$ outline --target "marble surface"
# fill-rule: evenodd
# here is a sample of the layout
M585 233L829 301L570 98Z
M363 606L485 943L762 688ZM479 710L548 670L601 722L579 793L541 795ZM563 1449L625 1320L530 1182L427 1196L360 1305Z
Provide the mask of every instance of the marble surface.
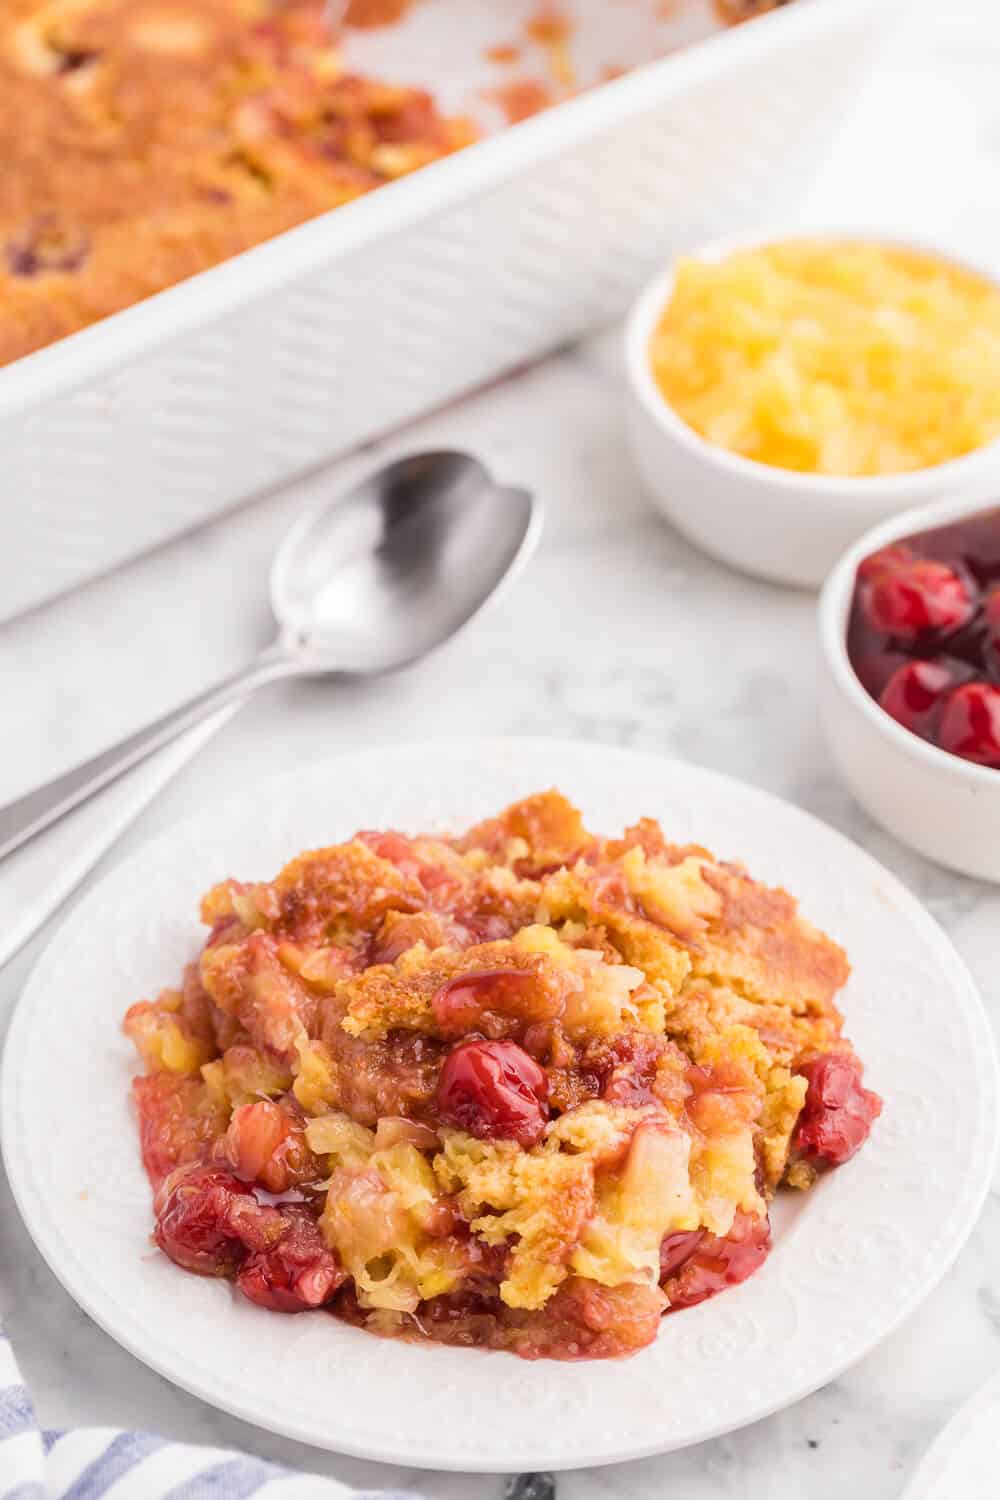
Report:
M386 453L442 442L478 451L504 477L537 487L548 505L548 528L537 560L497 607L447 651L405 677L348 690L302 684L272 689L229 722L120 841L120 852L134 847L157 829L272 770L363 744L476 732L560 735L663 751L730 772L791 799L856 839L904 879L952 935L1000 1023L996 962L1000 891L947 873L909 854L867 820L837 780L815 723L813 598L729 573L696 552L654 514L639 490L622 437L617 335L613 331L545 362L346 461L306 487L272 496L0 631L0 675L4 703L0 801L74 761L240 663L267 635L266 577L270 552L308 491L335 486ZM944 1420L1000 1365L1000 1183L961 1258L942 1286L899 1332L844 1377L791 1409L730 1437L656 1460L559 1476L561 1500L741 1497L772 1500L897 1497ZM1000 118L995 89L1000 37L989 0L928 7L890 49L805 212L816 221L891 224L1000 258L1000 219L994 202ZM177 1391L117 1347L74 1306L39 1260L0 1181L0 1309L46 1425L105 1423L146 1425L186 1439L230 1444L364 1486L416 1484L433 1497L500 1497L501 1478L413 1473L325 1455L250 1428ZM45 937L43 933L0 973L0 1021L3 1025Z

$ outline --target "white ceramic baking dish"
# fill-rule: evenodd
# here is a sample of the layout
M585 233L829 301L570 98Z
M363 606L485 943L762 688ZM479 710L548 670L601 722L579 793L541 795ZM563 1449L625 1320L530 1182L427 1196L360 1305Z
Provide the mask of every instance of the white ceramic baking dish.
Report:
M0 619L9 617L259 492L620 314L645 279L677 250L790 214L838 123L897 0L796 0L795 4L644 66L449 159L271 241L0 371Z

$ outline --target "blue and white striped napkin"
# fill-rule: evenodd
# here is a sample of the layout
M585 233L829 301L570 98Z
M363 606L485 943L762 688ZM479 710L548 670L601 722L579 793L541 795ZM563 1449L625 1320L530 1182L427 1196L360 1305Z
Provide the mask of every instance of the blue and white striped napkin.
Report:
M22 1379L10 1342L0 1329L0 1500L376 1500L375 1492L356 1492L333 1480L291 1471L276 1464L229 1450L173 1442L150 1433L103 1427L44 1432L38 1426L29 1392ZM381 1491L377 1500L419 1500L413 1495Z

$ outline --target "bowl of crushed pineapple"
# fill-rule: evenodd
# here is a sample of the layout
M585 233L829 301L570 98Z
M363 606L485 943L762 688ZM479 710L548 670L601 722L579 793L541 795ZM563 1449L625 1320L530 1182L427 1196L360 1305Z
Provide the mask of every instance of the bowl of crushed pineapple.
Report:
M687 536L722 561L758 576L802 586L817 587L839 556L869 527L913 505L979 491L995 477L1000 494L1000 276L960 256L888 236L803 232L714 245L670 264L640 295L627 321L628 427L637 466L652 501Z

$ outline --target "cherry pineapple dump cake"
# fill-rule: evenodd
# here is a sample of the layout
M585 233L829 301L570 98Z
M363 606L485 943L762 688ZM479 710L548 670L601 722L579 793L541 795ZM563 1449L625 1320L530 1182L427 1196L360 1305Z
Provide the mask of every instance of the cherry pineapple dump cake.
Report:
M615 840L592 835L561 794L533 795L458 838L363 831L348 843L301 854L267 884L224 880L201 903L209 937L178 987L130 1008L124 1023L148 1070L133 1083L144 1163L155 1194L155 1243L183 1269L230 1279L251 1302L286 1313L318 1308L377 1333L561 1359L628 1354L653 1340L662 1314L696 1304L751 1275L769 1254L768 1205L779 1185L803 1190L858 1151L881 1107L842 1031L834 997L849 973L843 950L798 915L794 900L696 846L675 846L646 818Z

